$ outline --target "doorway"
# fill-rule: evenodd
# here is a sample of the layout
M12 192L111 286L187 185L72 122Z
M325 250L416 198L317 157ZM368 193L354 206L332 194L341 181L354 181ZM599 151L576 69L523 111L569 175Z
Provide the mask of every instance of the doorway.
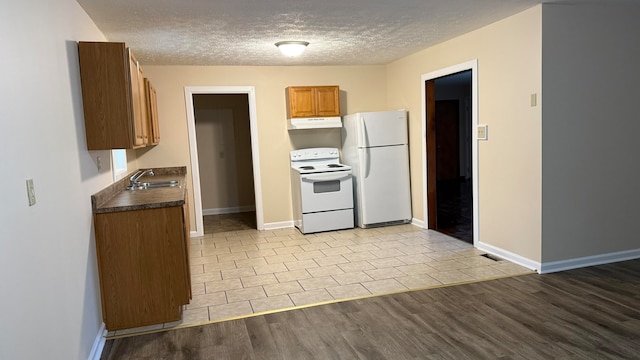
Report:
M477 143L472 130L477 127L477 61L475 60L423 75L423 124L425 131L423 142L424 160L423 165L426 226L430 228L470 243L478 244L478 218Z
M473 243L473 233L471 173L471 118L469 109L471 93L471 69L454 74L448 75L435 79L435 115L433 121L435 121L436 165L436 229L444 233L466 242Z
M244 94L194 94L193 98L200 179L204 229L205 234L216 232L256 229L255 218L255 205L254 182L252 167L248 96Z
M255 210L255 228L263 231L262 195L260 189L260 171L258 149L255 91L254 87L185 87L185 98L186 102L192 177L193 181L193 198L196 230L191 232L195 236L203 236L205 228L204 216L214 215L218 217L228 214ZM228 172L223 176L213 176L209 173L217 171ZM212 187L204 182L220 182ZM207 205L203 213L203 204ZM196 125L198 117L200 124Z

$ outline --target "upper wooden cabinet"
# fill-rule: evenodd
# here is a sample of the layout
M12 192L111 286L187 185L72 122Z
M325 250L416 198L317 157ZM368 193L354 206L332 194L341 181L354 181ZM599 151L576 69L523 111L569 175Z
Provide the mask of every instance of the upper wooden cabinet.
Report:
M109 42L78 42L78 48L87 144L88 150L127 149L143 147L153 143L149 136L149 120L147 114L148 110L145 84L141 67L130 50L123 43Z
M294 87L287 87L285 92L286 96L287 112L287 118L304 118L315 117L340 116L339 90L339 86L296 86Z
M156 93L155 89L147 78L144 78L145 91L146 95L147 114L149 130L149 139L148 141L149 145L156 145L160 142L160 138L158 117Z

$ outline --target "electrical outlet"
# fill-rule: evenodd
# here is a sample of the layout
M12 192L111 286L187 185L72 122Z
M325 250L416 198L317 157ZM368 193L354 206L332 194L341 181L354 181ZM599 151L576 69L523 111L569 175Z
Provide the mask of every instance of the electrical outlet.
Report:
M484 124L486 125L478 125L477 128L477 139L480 140L487 140L488 138L488 125Z
M537 106L537 95L536 93L532 93L530 97L530 101L531 107L533 107Z
M33 179L27 179L26 181L29 206L31 206L35 205L36 201L35 192L33 181Z
M102 163L101 158L102 157L98 156L96 158L96 163L98 171L100 171L102 168Z

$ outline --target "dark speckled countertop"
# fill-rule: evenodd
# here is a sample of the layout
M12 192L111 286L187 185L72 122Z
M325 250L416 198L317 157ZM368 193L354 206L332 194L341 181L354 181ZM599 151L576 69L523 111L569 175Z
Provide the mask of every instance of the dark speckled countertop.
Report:
M175 187L158 188L138 190L127 190L126 188L129 183L129 178L134 172L97 193L91 196L93 213L100 213L141 210L164 207L179 206L183 205L187 196L185 183L186 167L170 167L166 168L153 168L155 176L146 176L140 179L140 182L155 181L179 180L181 186Z

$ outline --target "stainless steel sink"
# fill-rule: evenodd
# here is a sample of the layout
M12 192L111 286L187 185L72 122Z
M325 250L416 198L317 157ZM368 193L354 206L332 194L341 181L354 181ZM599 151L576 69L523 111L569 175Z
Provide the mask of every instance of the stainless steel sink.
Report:
M177 180L170 180L166 181L162 181L146 182L138 183L137 185L133 186L128 186L127 189L132 190L140 190L157 188L174 187L179 187L180 185L179 181Z

